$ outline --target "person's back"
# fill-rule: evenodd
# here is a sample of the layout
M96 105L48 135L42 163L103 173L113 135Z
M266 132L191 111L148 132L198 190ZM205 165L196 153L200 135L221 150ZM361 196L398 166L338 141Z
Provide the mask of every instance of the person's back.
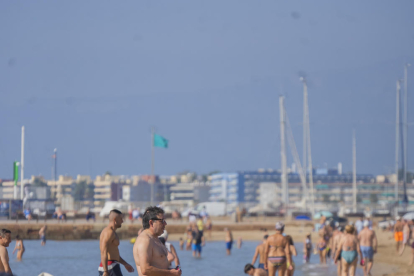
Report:
M262 264L264 269L265 255L265 244L260 244L262 245L258 245L257 247L259 255L259 263ZM262 267L259 266L259 268L262 268Z
M260 268L256 268L254 274L254 276L268 276L268 272L267 274L266 270Z
M360 242L360 246L367 246L372 247L373 245L373 241L375 236L375 232L372 230L368 228L364 228L360 233L358 236L359 242Z
M281 234L275 234L270 236L269 237L267 241L267 242L269 246L268 256L270 257L275 256L279 257L280 256L286 256L285 252L286 244L287 246L287 241L283 235Z

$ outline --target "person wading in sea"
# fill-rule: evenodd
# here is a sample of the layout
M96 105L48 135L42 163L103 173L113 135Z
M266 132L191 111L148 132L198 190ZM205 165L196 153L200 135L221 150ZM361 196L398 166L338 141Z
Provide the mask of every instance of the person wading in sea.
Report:
M103 229L100 236L100 241L101 263L98 269L100 276L122 276L121 268L119 264L125 265L124 266L128 272L134 272L134 268L121 258L118 247L120 243L119 238L115 231L122 226L123 220L123 214L118 210L115 209L110 211L109 216L109 222L108 226Z
M17 249L17 260L21 261L23 254L25 250L22 238L21 240L18 234L16 237L16 244L14 249L12 253L13 255Z
M158 207L152 206L146 209L142 219L143 227L144 231L138 237L133 248L133 254L139 276L180 276L182 272L180 268L169 269L168 252L167 248L162 244L158 237L163 233L167 224L164 218L164 210Z
M46 243L46 239L47 225L44 225L39 231L39 236L41 241L41 245L44 246Z
M334 259L336 264L338 261L339 254L341 254L342 270L342 276L355 276L356 269L358 261L358 256L359 254L362 261L362 256L358 240L354 234L355 230L354 226L348 224L345 228L345 234L341 239Z
M266 270L260 268L256 268L251 264L246 264L244 270L245 274L247 274L253 276L268 276L268 274Z
M224 229L225 233L225 236L226 250L227 255L229 255L231 254L231 250L233 242L233 237L231 231L227 228Z
M265 269L268 269L268 276L275 276L277 270L279 276L285 276L286 269L293 270L292 261L290 251L290 246L287 239L283 236L284 226L283 222L277 222L275 228L277 232L273 235L269 236L266 242L265 247L265 257L266 255L265 264ZM290 264L287 267L287 261Z
M332 244L333 242L332 248L333 252L332 256L334 263L337 261L336 263L337 267L337 275L340 276L341 276L342 270L341 259L341 255L340 253L337 259L335 259L336 253L339 249L340 252L339 245L340 241L343 236L342 228L338 226L334 232L333 233Z
M258 256L259 256L259 264L258 268L264 269L265 265L265 244L268 237L268 235L263 236L263 240L262 244L258 245L256 248L255 253L252 260L252 264L254 265L256 261Z
M3 276L12 276L13 274L9 264L9 258L7 248L11 242L11 231L7 229L1 229L0 232L0 274Z

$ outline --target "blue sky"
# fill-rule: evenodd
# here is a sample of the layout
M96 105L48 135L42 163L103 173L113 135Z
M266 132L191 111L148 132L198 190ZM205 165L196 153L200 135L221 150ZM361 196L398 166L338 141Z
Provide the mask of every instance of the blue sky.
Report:
M306 74L308 80L313 164L320 167L332 167L342 161L345 172L352 169L352 128L357 132L357 168L360 173L391 173L394 167L395 119L395 81L403 76L403 65L407 62L414 63L414 1L182 1L0 1L0 178L12 178L12 161L20 159L20 127L26 126L26 174L51 176L53 148L58 148L58 174L83 174L99 175L108 170L115 174L134 174L151 173L150 127L155 126L159 134L170 140L169 149L155 149L155 173L170 174L185 170L207 173L214 170L229 171L263 168L280 168L279 95L286 95L286 106L300 156L302 151L302 88L298 74ZM409 105L413 107L414 67L409 68ZM408 143L408 168L414 170L414 143ZM414 111L409 111L409 121L414 122ZM410 126L409 141L414 134Z

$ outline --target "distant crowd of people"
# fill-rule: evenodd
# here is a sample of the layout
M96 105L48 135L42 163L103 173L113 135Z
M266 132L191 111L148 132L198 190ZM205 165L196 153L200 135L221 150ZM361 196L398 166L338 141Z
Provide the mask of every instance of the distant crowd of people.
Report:
M313 245L311 233L306 233L303 240L303 257L304 263L309 263L312 253L319 256L319 262L325 266L330 258L337 267L337 276L354 276L358 265L361 265L365 276L371 275L371 271L374 263L374 256L377 252L378 242L371 218L368 216L342 227L322 216L314 230L317 234L317 240ZM133 255L138 275L182 275L178 250L168 240L168 233L165 229L166 223L163 208L153 206L147 208L141 217L138 209L132 211L128 218L142 221L143 228L139 231L133 247ZM265 228L262 242L256 247L251 263L244 265L244 272L249 275L260 276L294 276L296 266L293 257L298 255L292 236L286 233L284 223L280 221L275 224L275 233L270 236ZM120 265L124 266L129 273L136 270L121 257L118 248L120 241L116 231L122 226L124 219L122 212L115 209L109 213L109 224L101 231L100 240L101 261L98 271L100 276L122 276ZM201 258L202 249L206 243L206 236L211 239L213 226L211 219L204 210L198 214L194 213L189 213L189 223L186 228L185 239L179 238L179 250L191 250L194 258ZM411 247L412 253L411 265L414 260L414 220L404 220L397 216L392 230L396 244L396 253L402 255L406 247ZM0 275L13 275L9 263L7 248L11 242L11 232L5 228L0 230ZM15 239L15 246L12 254L16 253L17 260L21 260L26 249L22 239L18 234ZM230 229L226 227L224 238L226 254L230 256L234 240L233 235ZM47 225L43 225L38 232L42 247L46 244ZM237 247L241 249L242 241L241 236L237 241ZM258 259L260 263L255 267Z

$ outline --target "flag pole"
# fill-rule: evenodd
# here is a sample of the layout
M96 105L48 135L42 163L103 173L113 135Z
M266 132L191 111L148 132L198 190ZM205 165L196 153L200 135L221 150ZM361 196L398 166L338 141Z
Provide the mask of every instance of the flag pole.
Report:
M151 156L152 154L151 163L151 178L154 179L155 179L154 176L154 127L151 127ZM152 206L153 204L154 185L154 183L156 181L153 181L151 180L152 183L150 183L151 187L150 205Z
M25 132L25 128L26 127L22 126L21 132L21 160L20 164L21 174L21 184L20 188L21 196L21 200L23 200L24 196L24 146Z

